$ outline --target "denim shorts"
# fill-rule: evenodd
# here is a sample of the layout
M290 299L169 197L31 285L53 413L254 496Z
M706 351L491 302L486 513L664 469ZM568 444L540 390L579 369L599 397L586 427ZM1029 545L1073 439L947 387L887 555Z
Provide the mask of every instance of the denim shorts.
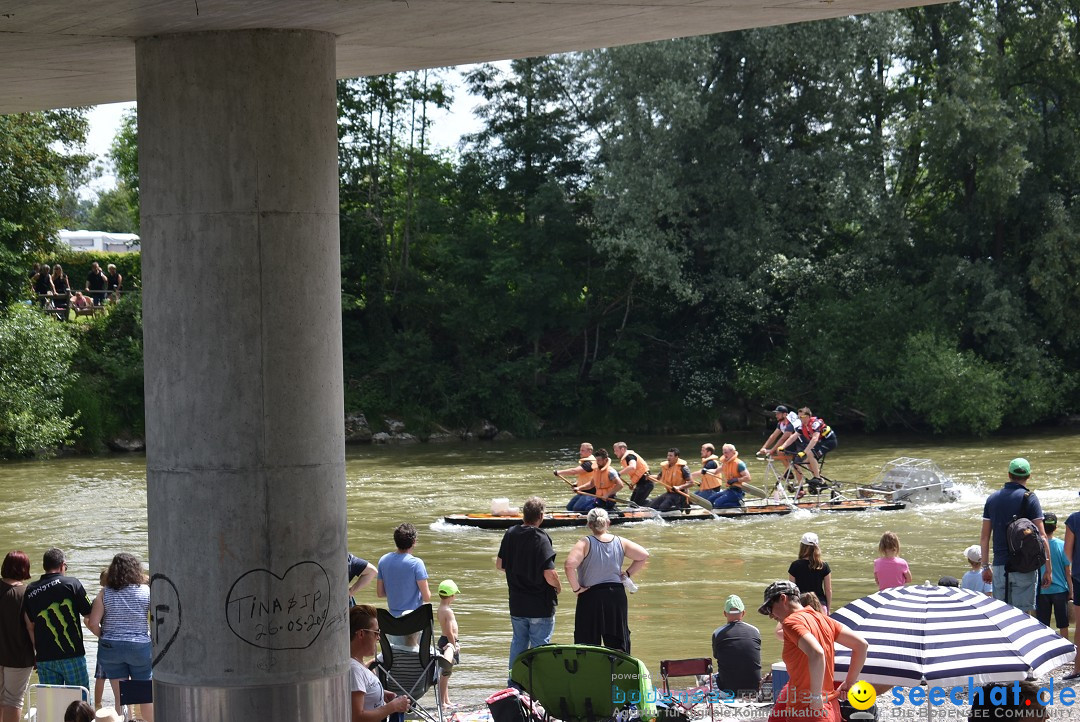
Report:
M152 679L152 648L150 642L132 642L104 639L99 640L98 657L102 670L107 678L111 680L127 679L148 680Z

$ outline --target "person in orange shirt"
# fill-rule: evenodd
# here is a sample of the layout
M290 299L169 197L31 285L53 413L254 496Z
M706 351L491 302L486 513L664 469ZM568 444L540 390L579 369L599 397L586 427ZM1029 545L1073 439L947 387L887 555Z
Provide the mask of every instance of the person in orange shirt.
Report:
M781 623L784 638L783 657L790 678L784 698L779 700L769 717L769 722L812 720L816 722L842 722L838 699L857 681L866 658L868 643L861 635L818 611L801 605L799 588L791 581L774 581L764 591L764 602L757 611ZM834 641L852 650L851 660L845 680L834 691Z

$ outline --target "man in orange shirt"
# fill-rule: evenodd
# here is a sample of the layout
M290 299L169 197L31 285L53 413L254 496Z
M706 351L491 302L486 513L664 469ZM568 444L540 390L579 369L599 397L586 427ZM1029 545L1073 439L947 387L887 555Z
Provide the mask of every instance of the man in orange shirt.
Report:
M769 721L787 721L842 722L838 700L857 681L866 657L868 643L862 636L818 611L801 605L799 588L791 581L777 581L770 584L764 592L764 602L758 611L781 623L784 637L783 658L790 678L787 688L770 715ZM852 650L850 666L844 682L834 692L834 641Z

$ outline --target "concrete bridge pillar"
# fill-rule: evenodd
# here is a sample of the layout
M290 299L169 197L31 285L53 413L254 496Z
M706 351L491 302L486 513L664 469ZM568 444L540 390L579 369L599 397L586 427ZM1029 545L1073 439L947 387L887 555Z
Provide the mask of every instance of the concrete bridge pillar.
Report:
M142 230L148 506L156 717L160 722L222 720L344 720L348 719L346 544L334 35L308 30L254 30L181 34L143 38L136 42Z

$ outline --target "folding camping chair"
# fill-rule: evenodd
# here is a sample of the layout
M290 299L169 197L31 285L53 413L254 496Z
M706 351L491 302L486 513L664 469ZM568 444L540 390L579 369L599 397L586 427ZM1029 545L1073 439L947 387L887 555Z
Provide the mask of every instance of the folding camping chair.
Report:
M27 691L26 718L29 722L63 722L65 713L69 705L75 701L90 701L90 693L87 688L79 686L37 684L29 686Z
M442 701L439 696L438 683L439 669L436 656L432 650L433 626L432 604L426 604L400 617L394 617L387 610L377 609L377 617L381 633L380 638L381 658L377 658L373 668L386 690L395 694L408 696L413 706L407 716L414 714L426 720L442 722ZM433 686L435 690L435 712L429 711L418 702ZM418 646L409 645L405 647L392 644L391 636L414 637Z
M129 722L135 719L134 706L151 704L153 700L153 689L151 680L119 680L119 699L117 707L125 706L125 719Z
M565 722L593 722L615 719L651 719L657 716L656 695L647 666L643 662L620 651L591 645L560 645L550 644L531 648L517 656L511 670L511 680L528 693L531 699L540 703L549 719L553 718Z
M711 658L692 658L694 659L661 660L660 667L664 696L677 706L690 713L692 709L702 702L706 702L708 707L710 719L715 719L714 710L714 682L712 662ZM669 678L690 677L700 677L705 676L706 680L705 684L700 684L689 690L672 696L669 687Z

